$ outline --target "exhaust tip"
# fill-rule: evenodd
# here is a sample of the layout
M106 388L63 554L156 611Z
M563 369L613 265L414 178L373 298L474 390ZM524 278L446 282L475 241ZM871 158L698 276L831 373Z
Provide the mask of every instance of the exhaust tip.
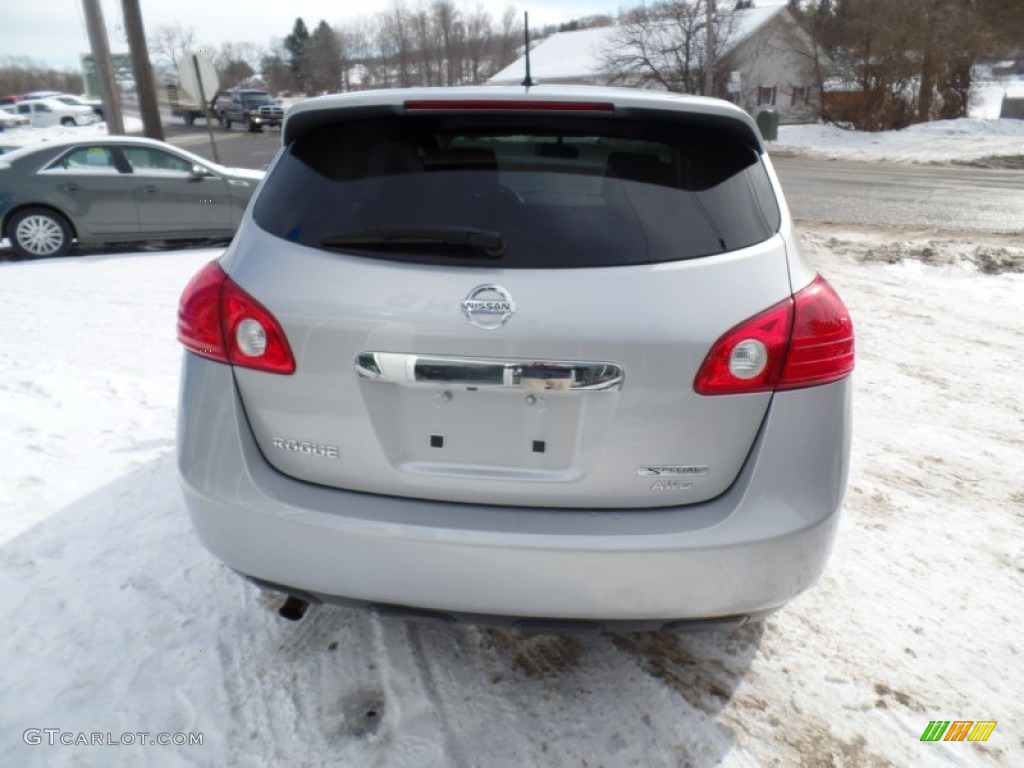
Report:
M278 612L281 617L287 620L295 622L301 620L309 607L309 603L303 600L293 596L289 596L280 608Z

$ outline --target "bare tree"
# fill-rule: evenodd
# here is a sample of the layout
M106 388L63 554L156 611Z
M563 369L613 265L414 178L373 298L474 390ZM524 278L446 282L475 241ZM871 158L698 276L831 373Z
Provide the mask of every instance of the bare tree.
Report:
M478 5L475 9L466 16L465 25L464 66L462 81L477 85L496 70L492 70L489 61L489 53L492 47L493 27L491 16L482 5Z
M507 6L503 13L500 21L495 53L495 62L496 70L502 69L513 63L517 56L517 52L524 41L523 29L518 12L513 6Z
M969 104L973 69L978 60L987 52L997 50L999 31L985 19L979 4L971 0L918 0L920 16L923 22L919 24L920 77L917 98L917 121L925 121L938 118L952 118L966 116Z
M176 74L180 60L186 51L195 50L197 46L195 28L178 23L159 25L148 35L148 46L154 65L165 72L169 71Z
M263 53L255 43L247 42L227 42L221 44L216 50L214 63L222 83L228 86L239 84L257 74L261 66Z
M379 87L390 87L394 85L389 68L381 65L386 58L381 42L383 38L382 21L379 15L375 18L357 18L336 29L340 47L342 71L342 89L347 91Z
M514 61L522 47L522 25L518 12L510 5L496 22L480 0L470 7L467 0L390 0L391 5L376 14L352 18L333 28L322 21L311 32L299 18L286 38L274 38L264 51L249 43L226 43L217 50L216 63L225 81L234 83L260 72L270 90L281 92L315 92L393 87L454 85L480 83ZM173 25L163 30L163 44L159 46L168 62L195 40L191 29ZM602 17L589 17L568 23L577 29L599 23Z
M832 94L831 117L841 117L860 129L877 130L902 127L913 122L967 115L974 68L982 58L1013 50L1024 36L1024 4L1018 0L902 0L898 3L887 0L791 0L791 5L805 24L809 19L820 33L820 40L839 67L839 75L845 83L845 92Z
M437 38L432 18L426 9L421 6L412 14L412 22L415 46L418 53L419 75L419 84L429 86L440 85L440 75L437 65L437 56L434 47Z
M273 38L260 63L260 70L269 89L276 93L295 93L299 89L288 60L288 53L281 38Z
M1 56L0 61L0 93L6 94L48 89L57 90L70 93L82 93L84 86L81 73L69 70L62 71L53 69L44 64L23 56Z
M602 68L610 82L625 82L636 85L655 85L669 91L699 94L704 90L706 58L705 33L707 26L706 0L669 0L651 4L643 3L623 13L619 25L601 52ZM733 14L716 8L713 17L715 59L731 39Z
M412 23L409 11L402 0L394 0L390 9L381 13L379 19L381 55L394 61L397 77L397 84L401 87L407 87L413 84L414 51L410 28Z
M835 73L835 65L828 53L834 40L834 27L833 0L789 0L788 10L797 22L795 27L785 26L780 30L784 37L783 44L788 52L805 61L813 94L808 93L808 115L813 107L816 118L830 120L826 107L826 84ZM741 4L737 3L736 9L741 10Z
M464 29L459 11L452 0L435 0L432 7L435 28L439 34L438 64L439 70L444 73L444 84L450 86L458 84L461 79L462 52L464 40Z

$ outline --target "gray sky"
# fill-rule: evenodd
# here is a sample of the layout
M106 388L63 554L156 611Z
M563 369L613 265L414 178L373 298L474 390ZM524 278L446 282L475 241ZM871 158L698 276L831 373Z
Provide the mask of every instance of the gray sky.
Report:
M254 42L264 47L272 37L284 37L290 32L296 17L302 17L311 30L322 18L332 25L370 15L391 5L393 0L282 0L247 2L236 0L141 0L143 21L147 31L164 24L180 23L195 28L198 41L215 47L224 42ZM80 54L89 51L81 0L11 0L5 10L0 28L0 56L25 56L59 68L77 68ZM529 0L523 3L504 0L456 0L460 7L484 6L497 20L508 5L530 12L531 27L598 13L613 14L621 3L617 0ZM126 51L127 46L115 28L121 21L121 3L117 0L100 0L113 52ZM406 5L415 5L417 0L406 0Z

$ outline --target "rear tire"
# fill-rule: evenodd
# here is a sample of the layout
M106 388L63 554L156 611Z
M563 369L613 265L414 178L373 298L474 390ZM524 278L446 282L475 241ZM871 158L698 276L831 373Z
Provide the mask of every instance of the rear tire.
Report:
M219 117L220 127L226 131L230 131L232 123L233 122L222 113Z
M195 115L191 113L186 113L184 116L184 121L187 126L192 126L195 121Z
M68 254L71 244L71 228L66 218L52 209L37 207L22 210L12 217L7 228L7 236L15 253L24 258L35 258L58 257Z

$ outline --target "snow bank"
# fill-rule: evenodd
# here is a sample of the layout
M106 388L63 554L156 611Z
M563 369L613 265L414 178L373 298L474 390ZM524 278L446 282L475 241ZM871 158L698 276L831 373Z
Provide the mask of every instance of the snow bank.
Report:
M770 151L831 159L880 162L925 163L971 162L989 158L1016 158L1018 163L1024 163L1024 120L999 119L1002 96L1024 97L1024 78L981 79L975 83L968 118L939 121L915 125L902 130L871 133L848 130L832 125L784 125L779 127L779 141L770 145Z
M1023 492L1020 359L1024 275L986 275L969 259L940 259L934 267L913 256L920 251L972 254L977 247L1016 249L1005 238L964 241L897 239L887 232L808 228L803 246L851 307L858 334L853 465L839 540L822 583L766 622L731 633L688 636L558 637L408 624L335 608L317 608L298 626L277 619L275 605L210 557L194 539L177 491L173 443L179 348L174 339L176 299L190 275L218 252L211 250L76 257L0 265L0 417L6 439L0 445L0 765L513 766L992 765L1021 766L1020 632ZM988 743L919 742L930 720L998 720ZM27 744L23 735L31 728L141 743L104 746ZM160 732L204 735L202 745L150 746ZM883 264L872 257L895 242Z
M58 125L41 128L31 127L24 127L7 129L0 133L0 145L26 146L49 141L104 135L108 135L108 127L106 122L99 122L84 126L64 126ZM143 133L143 124L139 117L125 116L123 120L126 133L130 134Z
M1024 157L1024 120L963 118L915 125L902 130L872 133L849 130L832 125L780 125L778 142L769 145L773 154L790 153L829 159L913 163L931 163L968 162L991 157Z

